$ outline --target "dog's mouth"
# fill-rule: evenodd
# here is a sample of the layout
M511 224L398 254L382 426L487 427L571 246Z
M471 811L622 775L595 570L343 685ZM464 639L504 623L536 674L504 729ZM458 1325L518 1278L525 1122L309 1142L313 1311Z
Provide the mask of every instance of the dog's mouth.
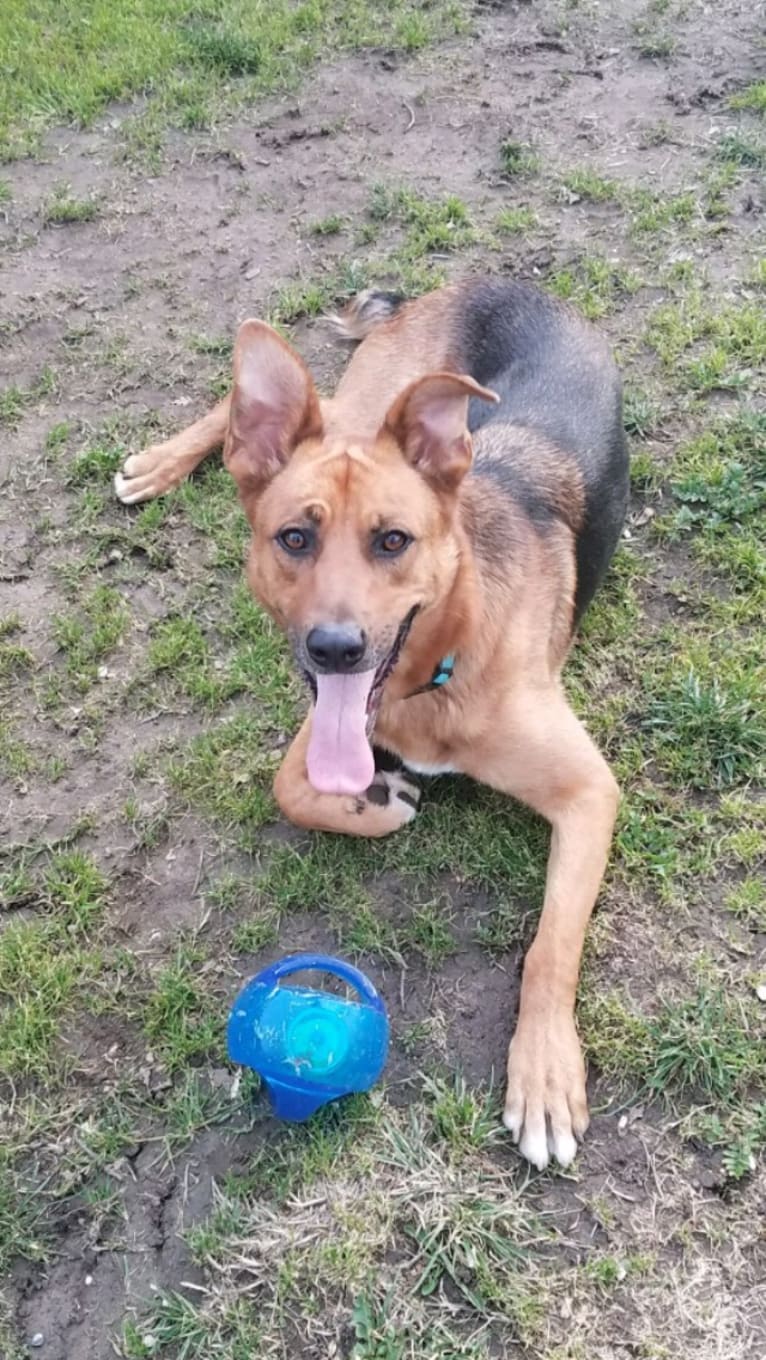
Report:
M396 667L417 611L414 605L401 623L391 648L375 669L353 673L315 674L303 670L315 699L307 757L307 772L312 786L319 792L339 794L360 794L368 788L374 776L374 761L371 742L385 684Z

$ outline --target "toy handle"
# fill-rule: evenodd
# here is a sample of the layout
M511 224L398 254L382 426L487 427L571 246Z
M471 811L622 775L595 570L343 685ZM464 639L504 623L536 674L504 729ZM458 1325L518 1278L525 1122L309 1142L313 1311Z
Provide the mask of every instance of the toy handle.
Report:
M385 1007L376 989L366 976L347 962L327 955L306 953L288 956L264 970L256 979L261 985L275 986L284 978L297 971L321 971L336 976L354 988L366 1003L379 1012L385 1013Z

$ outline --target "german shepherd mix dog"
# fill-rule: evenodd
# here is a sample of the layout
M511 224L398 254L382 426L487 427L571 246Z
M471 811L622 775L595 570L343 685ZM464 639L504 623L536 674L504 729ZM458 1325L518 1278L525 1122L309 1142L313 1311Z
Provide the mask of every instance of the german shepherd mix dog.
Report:
M619 794L610 770L566 702L559 677L579 620L604 574L619 538L628 499L628 471L619 377L604 339L568 307L525 284L472 280L408 302L388 293L365 293L339 319L346 336L361 340L332 399L320 399L305 363L274 330L260 321L245 321L235 338L233 393L185 433L128 459L115 487L126 504L146 499L174 487L220 442L253 532L247 571L253 593L286 633L313 693L313 706L275 778L275 795L285 816L302 827L361 836L384 836L413 821L420 797L414 773L461 772L524 802L552 823L552 840L540 927L525 960L517 1028L510 1046L504 1120L525 1157L541 1169L551 1157L568 1166L588 1123L584 1066L573 1015L583 938L605 868Z

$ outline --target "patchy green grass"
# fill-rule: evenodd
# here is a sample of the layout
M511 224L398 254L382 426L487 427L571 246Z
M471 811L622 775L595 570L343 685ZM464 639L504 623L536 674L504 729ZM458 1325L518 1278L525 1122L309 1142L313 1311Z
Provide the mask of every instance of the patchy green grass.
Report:
M92 198L80 199L73 195L69 186L61 185L54 192L43 204L41 212L44 225L64 225L91 221L98 216L100 209L98 201Z
M667 368L676 367L685 387L702 394L718 388L736 391L750 386L756 373L766 365L766 318L763 307L748 299L713 310L706 303L701 293L693 291L677 301L660 305L652 315L647 333L647 341Z
M766 164L766 144L762 141L738 131L731 133L726 133L716 142L714 154L716 158L726 163L749 168L763 168Z
M759 81L751 84L736 94L730 97L729 103L731 108L748 110L766 117L766 81Z
M632 213L633 230L637 235L661 232L679 226L689 224L693 219L697 211L697 201L693 192L689 191L663 197L652 190L640 189L632 193L629 200Z
M525 235L533 231L538 225L538 219L536 213L531 208L524 206L506 209L500 212L495 220L496 229L503 235Z
M280 1138L256 1172L268 1176L266 1192L244 1185L220 1194L211 1218L191 1234L192 1252L212 1266L222 1283L235 1272L235 1241L248 1261L237 1300L228 1288L193 1308L176 1295L160 1296L152 1315L138 1327L130 1323L123 1334L124 1356L173 1355L180 1345L187 1355L220 1356L274 1353L288 1316L301 1323L312 1316L327 1337L324 1320L343 1299L351 1299L350 1319L356 1356L485 1357L484 1343L471 1339L479 1319L532 1330L541 1317L531 1305L533 1286L527 1260L529 1246L546 1235L507 1174L485 1159L476 1166L463 1153L483 1149L491 1135L488 1117L464 1090L432 1086L407 1114L388 1106L375 1112L364 1102L347 1112L353 1140L331 1118L316 1122L307 1139ZM295 1197L285 1198L286 1183L313 1202L309 1219L296 1217ZM379 1273L384 1259L394 1262L388 1288L380 1288ZM440 1302L442 1288L449 1288L454 1305L447 1316ZM294 1223L288 1239L280 1230L284 1223Z
M621 195L620 187L614 180L603 177L591 168L584 167L573 169L563 176L562 183L566 190L577 198L596 203L611 202L619 202Z
M0 936L0 1077L35 1075L51 1082L61 1076L62 1062L58 1046L63 1018L76 999L80 1000L99 963L91 938L105 911L107 884L98 867L79 851L65 851L52 854L45 868L33 871L22 863L6 871L5 903L28 903L32 910L27 919L12 920Z
M346 220L341 214L333 214L314 221L309 225L309 230L312 235L323 237L337 235L343 230L346 224Z
M598 320L638 290L641 286L641 281L637 276L617 263L603 258L584 256L576 263L564 269L554 272L548 279L548 285L555 294L573 303L591 320Z
M113 100L126 100L150 90L154 95L142 120L132 120L133 151L155 152L162 127L169 124L194 129L208 126L222 108L236 106L256 94L288 85L326 50L350 50L383 44L410 52L462 28L466 10L457 0L450 0L425 8L414 0L395 0L383 12L360 0L316 0L296 6L288 0L256 0L246 8L233 0L215 6L195 4L190 0L139 0L124 11L103 0L85 0L78 5L47 0L32 9L21 0L8 0L0 19L0 64L7 73L0 96L0 154L9 157L33 149L40 131L53 121L86 126Z
M79 693L87 693L99 677L99 663L103 663L123 642L129 626L130 613L126 602L117 590L107 585L97 585L88 594L77 609L54 616L53 623L53 635L65 662L66 679Z
M499 154L500 164L503 175L508 179L535 174L540 166L540 159L533 147L529 144L506 138L500 145Z
M761 703L766 672L763 668L734 658L714 656L692 649L688 659L675 657L671 666L653 674L648 682L653 693L644 715L643 726L651 738L655 759L674 781L697 788L721 788L763 777L766 758L766 717Z
M182 943L176 947L173 959L155 978L154 987L144 1005L143 1027L155 1053L170 1073L182 1070L191 1062L213 1054L222 1045L218 1003L205 991L200 972L205 957L194 945Z
M29 388L22 389L15 384L0 391L0 427L4 426L12 430L17 428L26 409L31 405L56 392L56 376L52 368L46 367L37 381Z

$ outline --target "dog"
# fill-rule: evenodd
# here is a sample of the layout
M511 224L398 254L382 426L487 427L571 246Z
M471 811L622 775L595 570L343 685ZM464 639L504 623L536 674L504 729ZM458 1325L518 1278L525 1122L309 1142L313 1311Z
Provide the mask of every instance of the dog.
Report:
M509 1050L504 1121L525 1158L542 1170L551 1158L568 1167L588 1124L585 1071L573 1013L584 934L605 869L620 795L614 777L564 697L560 675L579 622L614 554L626 513L629 478L620 378L605 339L570 307L528 284L477 279L451 285L414 300L372 290L359 296L339 318L341 331L358 345L332 399L320 398L306 365L280 335L261 321L245 321L235 338L232 393L204 418L174 438L129 458L116 480L117 495L128 505L162 493L179 483L219 443L253 532L247 567L250 589L286 634L313 693L313 705L275 777L275 798L286 817L301 827L361 836L385 836L413 821L420 797L416 776L458 771L519 800L551 822L552 834L542 915L524 964L517 1026Z

